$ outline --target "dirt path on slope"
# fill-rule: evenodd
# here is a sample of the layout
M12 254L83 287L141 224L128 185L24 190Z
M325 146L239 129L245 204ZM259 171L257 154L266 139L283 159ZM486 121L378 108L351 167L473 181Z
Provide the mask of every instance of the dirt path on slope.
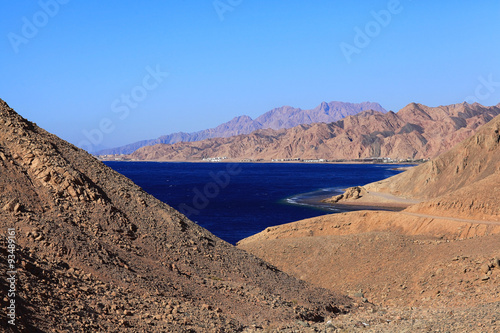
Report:
M489 225L500 225L500 222L496 221L481 220L469 219L465 219L446 216L430 215L429 214L415 213L403 211L400 211L399 213L412 216L426 218L437 219L441 219L459 222L462 223L486 224Z
M390 202L392 202L409 205L419 203L422 201L399 197L388 193L376 192L369 192L363 197L367 197L368 200L371 197L375 198L379 198L385 201Z
M388 210L396 210L403 214L410 216L425 218L446 220L464 223L468 223L500 226L500 221L485 220L462 218L450 216L444 216L413 212L406 212L404 209L410 206L421 202L421 201L399 197L388 193L376 192L371 191L366 193L361 197L357 199L342 200L337 204L332 204L333 206L344 207L348 207L362 210L366 208L374 211L381 210L379 211Z

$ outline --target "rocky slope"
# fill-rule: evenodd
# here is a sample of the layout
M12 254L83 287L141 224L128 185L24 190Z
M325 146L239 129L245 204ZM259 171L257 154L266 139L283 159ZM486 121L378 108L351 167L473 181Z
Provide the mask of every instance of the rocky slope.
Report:
M427 163L383 181L346 191L347 201L355 202L380 190L423 200L400 212L364 211L328 215L268 228L262 232L239 242L238 246L266 260L286 272L317 285L334 290L343 290L360 303L377 304L376 315L365 314L363 329L374 332L405 331L420 332L437 331L496 332L500 330L500 249L498 245L500 230L500 166L499 161L500 131L500 115L478 130L476 134L446 153ZM399 322L400 326L391 326L388 321ZM399 314L388 319L389 313Z
M162 136L153 140L144 140L121 147L99 151L97 155L116 154L129 154L144 146L149 146L157 144L171 144L179 142L188 142L199 141L211 138L223 138L243 134L248 134L259 129L278 129L289 128L304 124L318 123L321 122L327 123L339 120L349 115L353 115L366 110L373 110L383 112L387 112L380 104L371 102L355 103L333 102L327 103L323 101L320 105L313 109L307 110L285 106L268 111L257 118L253 119L246 115L235 117L230 121L213 128L191 133L180 132Z
M0 326L5 331L52 332L227 332L285 327L292 329L304 321L325 326L324 320L348 309L351 302L348 298L293 278L261 260L219 239L170 207L149 195L125 177L115 172L85 152L47 132L21 117L0 100L0 225L2 258L0 265L2 272L16 269L16 330L7 323L7 311L0 311ZM16 244L14 268L9 268L6 255L9 228L15 230L14 240ZM5 310L11 299L7 297L10 283L3 277L0 284L2 292L1 307Z
M497 332L500 328L500 270L498 240L500 226L496 228L496 234L490 234L485 225L417 217L394 212L360 212L334 214L270 228L261 233L240 242L238 246L262 258L294 276L331 290L341 290L350 295L358 304L375 305L372 309L355 317L334 318L333 326L353 331L380 332Z
M388 192L395 195L424 200L424 202L412 208L414 210L424 210L428 212L435 210L456 215L500 220L500 206L498 200L500 193L500 116L498 116L481 128L477 134L460 143L452 149L433 160L390 178L364 186L365 190L375 192Z
M366 111L332 123L320 123L297 126L289 129L275 130L259 130L250 134L224 138L211 139L195 142L184 142L171 145L162 144L141 148L129 156L133 159L142 160L199 160L212 157L223 156L234 159L289 159L293 158L310 159L353 159L379 157L387 157L397 159L408 159L433 158L475 133L478 127L500 114L500 105L485 107L476 103L471 105L466 103L436 107L427 107L423 105L412 103L396 113L392 112L384 113L373 111Z

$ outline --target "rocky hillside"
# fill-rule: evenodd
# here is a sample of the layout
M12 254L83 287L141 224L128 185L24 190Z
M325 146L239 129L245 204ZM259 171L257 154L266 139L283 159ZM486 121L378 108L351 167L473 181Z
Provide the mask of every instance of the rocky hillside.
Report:
M1 271L15 270L17 279L15 283L16 297L6 297L11 284L4 275L0 284L3 296L0 303L3 310L15 299L16 311L16 331L7 323L7 311L0 311L0 325L3 331L50 332L224 332L285 327L292 329L304 321L325 326L324 320L349 309L350 300L333 292L312 286L288 275L261 260L219 239L170 207L149 195L125 177L115 172L85 152L47 132L19 116L0 99L0 231ZM15 242L15 263L7 262L7 236Z
M477 133L431 161L412 168L407 171L392 177L373 183L346 189L345 193L323 201L338 205L359 206L373 205L395 207L409 207L407 211L423 213L438 216L445 216L494 221L500 221L500 206L498 200L500 192L500 115L478 129Z
M228 138L219 138L187 143L179 143L171 145L162 144L141 148L129 156L133 159L144 160L200 160L204 158L220 156L236 159L288 159L292 158L311 159L353 159L379 157L387 157L397 159L408 159L433 158L475 133L478 127L485 124L500 113L500 105L485 107L476 103L471 105L466 103L436 107L429 107L419 104L411 103L397 113L392 112L384 113L373 111L366 111L332 123L320 123L297 126L289 129L275 130L259 130L247 135L241 135Z
M376 314L366 314L362 323L367 331L380 332L498 332L500 328L500 252L498 244L500 229L500 116L497 116L474 135L433 160L391 178L364 186L349 189L338 203L378 205L376 199L381 197L386 205L392 194L421 199L420 203L413 204L408 200L394 200L398 204L405 203L409 207L399 212L377 211L361 211L327 215L269 228L260 233L238 242L238 246L262 258L288 273L317 285L334 290L344 290L358 302L380 305Z
M500 193L500 115L486 125L480 128L477 134L469 138L435 159L391 178L364 186L366 190L376 192L387 192L397 195L427 201L412 209L422 209L427 206L426 212L433 206L442 211L454 212L460 215L478 214L485 217L500 219L500 206L498 200Z
M343 290L359 304L376 304L376 309L363 314L360 321L365 324L357 330L367 332L498 332L500 328L500 254L498 246L500 227L441 219L412 216L399 212L374 212L362 211L343 214L333 214L269 228L262 232L240 242L238 246L262 258L292 275L320 286L334 290ZM356 321L350 325L334 320L334 325L353 332Z
M397 195L402 195L422 199L430 199L475 183L491 176L500 171L500 115L479 129L477 133L459 144L452 149L433 160L390 178L366 186L364 187L373 190L385 190Z
M162 136L153 140L145 140L137 142L121 147L99 151L97 155L114 154L129 154L141 147L159 144L171 144L179 142L188 142L199 141L211 138L224 138L242 134L248 134L259 129L281 129L294 127L303 124L307 124L323 122L327 123L339 120L349 115L353 115L366 110L373 110L383 112L387 112L380 104L371 102L355 103L334 102L329 103L323 102L314 109L306 110L285 106L268 111L257 118L253 119L246 115L235 117L230 121L213 128L191 133L180 132Z

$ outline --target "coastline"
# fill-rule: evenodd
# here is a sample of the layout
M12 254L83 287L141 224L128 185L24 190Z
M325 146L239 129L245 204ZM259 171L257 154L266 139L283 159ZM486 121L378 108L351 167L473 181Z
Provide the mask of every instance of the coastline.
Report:
M361 210L365 209L372 210L380 210L401 211L412 205L420 203L422 201L396 196L392 194L382 192L368 191L362 186L347 188L343 194L344 197L339 196L324 200L323 203L328 203L334 207L355 207L357 208L352 210ZM350 190L356 190L358 195L350 196L346 193Z
M307 205L313 207L325 210L326 211L345 212L365 210L376 211L391 211L396 212L401 211L412 205L421 202L416 200L411 200L393 196L385 193L377 193L371 192L360 198L355 200L345 200L338 203L325 202L325 199L331 198L331 195L319 194L322 191L317 191L318 195L312 195L305 198L300 198L300 194L296 195L294 200L286 199L291 204Z
M399 204L395 203L377 203L373 202L359 203L355 203L347 202L342 204L329 204L334 208L341 210L350 211L358 211L362 210L379 211L389 211L398 212L403 210L410 206L410 205Z
M373 162L353 160L339 161L308 162L299 160L300 161L274 161L270 160L256 161L245 161L234 159L228 159L219 161L189 160L144 160L122 159L103 159L93 155L97 159L102 162L145 162L168 163L230 163L253 164L360 164L393 165L397 166L400 165L404 165L404 167L393 168L394 170L405 171L413 167L426 162L407 161L395 162L380 162L382 161Z

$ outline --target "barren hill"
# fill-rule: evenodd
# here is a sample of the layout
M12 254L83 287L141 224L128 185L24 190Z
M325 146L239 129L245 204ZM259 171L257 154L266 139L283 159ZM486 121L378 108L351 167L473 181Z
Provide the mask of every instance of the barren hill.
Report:
M405 172L382 181L363 186L366 190L376 192L388 192L395 195L424 200L425 202L411 208L412 210L439 211L450 214L459 215L473 216L500 220L500 207L498 200L500 193L500 116L498 116L481 128L477 134L469 138L435 159Z
M432 158L449 149L474 133L481 126L500 114L500 105L485 107L476 103L471 105L466 103L436 107L427 107L423 105L412 103L396 113L392 112L384 113L373 111L365 111L353 116L349 116L336 122L302 125L287 129L277 130L259 130L246 135L240 135L228 138L219 138L193 142L184 142L171 145L162 144L141 148L128 157L140 160L199 160L212 157L223 156L234 159L289 159L293 158L310 159L353 159L379 157L386 157L398 159L410 159Z
M115 172L85 152L47 132L21 117L0 100L0 215L2 259L0 265L2 272L15 269L17 279L15 283L16 327L19 331L40 332L98 332L231 332L245 329L287 326L293 328L301 321L319 322L350 307L350 300L333 292L318 288L293 278L261 260L219 239L170 207L149 195L125 177ZM11 232L10 228L15 231L15 267L8 267L6 238ZM2 277L0 305L4 310L12 299L6 296L11 285ZM0 312L0 327L10 331L6 310Z
M308 124L322 122L327 123L339 120L349 115L353 115L366 110L373 110L383 112L387 112L380 104L371 102L355 103L349 103L333 101L329 103L323 102L314 109L304 110L289 106L285 106L273 109L263 114L255 119L245 115L236 117L231 120L216 127L191 133L180 132L162 136L153 140L144 140L120 147L111 149L107 149L97 152L98 155L115 154L129 154L141 147L159 144L171 144L179 142L188 142L199 141L211 138L223 138L243 134L248 134L259 129L278 129L289 128L303 124Z
M481 128L479 132L459 144L452 149L428 163L423 164L408 171L376 183L365 186L367 189L387 191L397 195L402 195L422 199L434 198L441 195L474 183L490 176L500 171L500 117L497 117Z
M264 259L288 273L317 285L334 290L344 290L361 303L373 303L383 307L375 314L366 314L364 323L376 332L391 332L410 331L497 332L500 328L500 252L499 246L500 224L500 166L499 161L500 131L500 115L479 129L476 134L446 153L427 163L383 181L370 184L356 190L350 190L346 204L377 195L377 190L424 200L400 212L366 211L327 215L269 228L260 233L238 242L238 246Z

